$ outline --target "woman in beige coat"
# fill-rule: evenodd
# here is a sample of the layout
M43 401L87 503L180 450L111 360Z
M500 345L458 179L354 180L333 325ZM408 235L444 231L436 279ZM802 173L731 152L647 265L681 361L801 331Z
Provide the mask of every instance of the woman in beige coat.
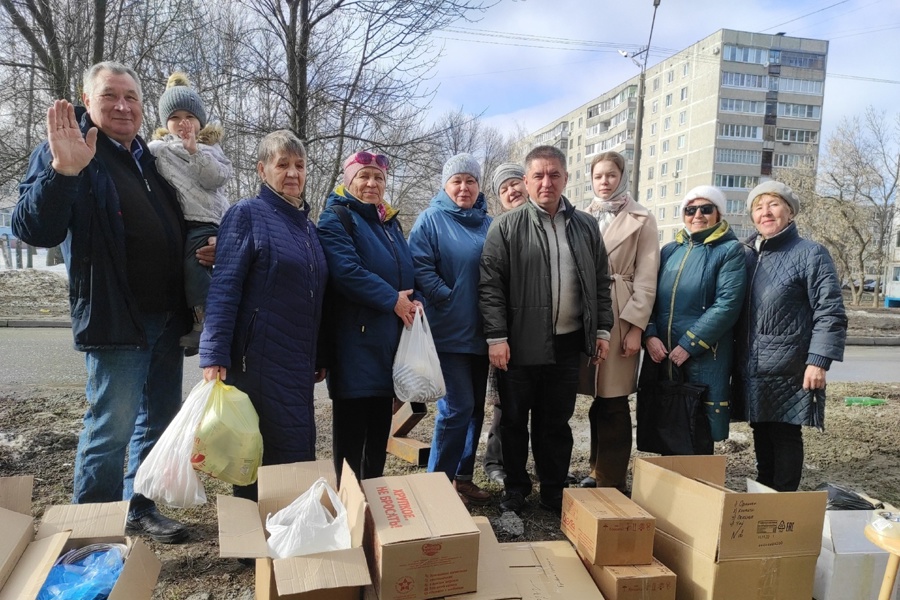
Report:
M615 321L612 331L608 359L595 368L586 360L581 375L581 392L595 396L589 414L591 437L590 474L581 481L581 487L616 487L624 491L632 444L632 429L628 396L635 391L642 335L646 327L654 304L659 263L659 245L657 224L652 214L633 199L626 190L627 180L624 157L616 152L605 152L596 156L591 163L591 177L595 199L586 210L597 218L609 258L609 271L612 278L612 298Z

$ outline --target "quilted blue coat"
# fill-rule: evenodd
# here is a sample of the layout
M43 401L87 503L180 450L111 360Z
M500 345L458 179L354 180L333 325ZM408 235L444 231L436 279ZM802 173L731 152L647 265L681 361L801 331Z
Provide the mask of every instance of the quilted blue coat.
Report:
M721 221L717 226L692 234L683 229L676 234L676 240L662 247L656 299L645 336L657 336L669 350L678 345L687 350L691 357L682 368L687 381L706 384L709 388L707 410L714 441L728 438L730 411L730 379L733 361L733 328L740 314L746 288L746 269L743 248L726 221Z
M315 227L308 217L308 204L298 210L263 184L258 197L241 201L228 210L220 224L215 265L206 307L207 312L200 347L200 367L223 366L228 369L226 381L248 394L259 415L264 448L263 464L281 464L314 459L316 435L313 399L317 339L328 269Z
M738 416L750 422L780 422L824 428L825 390L804 390L802 386L806 367L811 364L828 369L834 360L842 361L846 337L847 321L838 276L828 251L820 244L800 238L795 223L791 223L781 234L761 242L757 250L757 235L751 236L745 243L748 289L736 336L736 372L733 378L734 398Z
M327 259L334 294L330 297L328 310L334 315L329 331L333 348L328 366L328 386L331 399L340 399L394 396L392 368L403 324L394 311L400 290L414 290L414 268L409 248L397 219L397 211L389 208L385 222L381 222L375 205L361 202L340 185L330 195L318 223L319 236ZM350 218L349 231L335 211L334 206L344 206Z

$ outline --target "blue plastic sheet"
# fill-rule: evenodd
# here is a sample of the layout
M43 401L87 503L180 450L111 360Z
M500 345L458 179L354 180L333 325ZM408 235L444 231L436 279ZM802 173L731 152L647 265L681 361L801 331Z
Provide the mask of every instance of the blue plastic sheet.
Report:
M119 576L124 564L122 553L117 547L107 550L95 552L70 564L57 564L53 566L38 596L38 600L107 600Z

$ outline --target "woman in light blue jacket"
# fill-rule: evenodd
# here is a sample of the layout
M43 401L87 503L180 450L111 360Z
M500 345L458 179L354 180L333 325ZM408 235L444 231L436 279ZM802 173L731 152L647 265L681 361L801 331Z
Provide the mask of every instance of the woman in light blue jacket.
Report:
M446 385L446 396L438 401L428 472L445 472L464 502L485 502L491 496L472 482L476 450L482 427L488 369L487 347L478 305L479 264L482 248L491 220L486 211L486 202L480 191L481 169L474 157L468 154L460 154L450 158L444 166L442 174L443 188L432 201L430 207L420 214L411 231L409 242L415 268L416 288L425 297L426 313L439 356Z

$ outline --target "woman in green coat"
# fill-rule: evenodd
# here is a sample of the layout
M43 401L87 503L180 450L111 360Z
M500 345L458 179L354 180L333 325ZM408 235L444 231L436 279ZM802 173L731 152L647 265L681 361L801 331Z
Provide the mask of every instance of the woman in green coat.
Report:
M699 186L689 191L679 207L686 228L677 233L675 240L662 248L655 305L644 337L647 357L657 364L667 358L680 369L686 381L706 384L709 388L707 408L713 440L720 441L728 437L730 413L730 378L733 356L733 329L741 310L746 284L746 271L743 247L722 216L726 205L724 194L714 186Z

